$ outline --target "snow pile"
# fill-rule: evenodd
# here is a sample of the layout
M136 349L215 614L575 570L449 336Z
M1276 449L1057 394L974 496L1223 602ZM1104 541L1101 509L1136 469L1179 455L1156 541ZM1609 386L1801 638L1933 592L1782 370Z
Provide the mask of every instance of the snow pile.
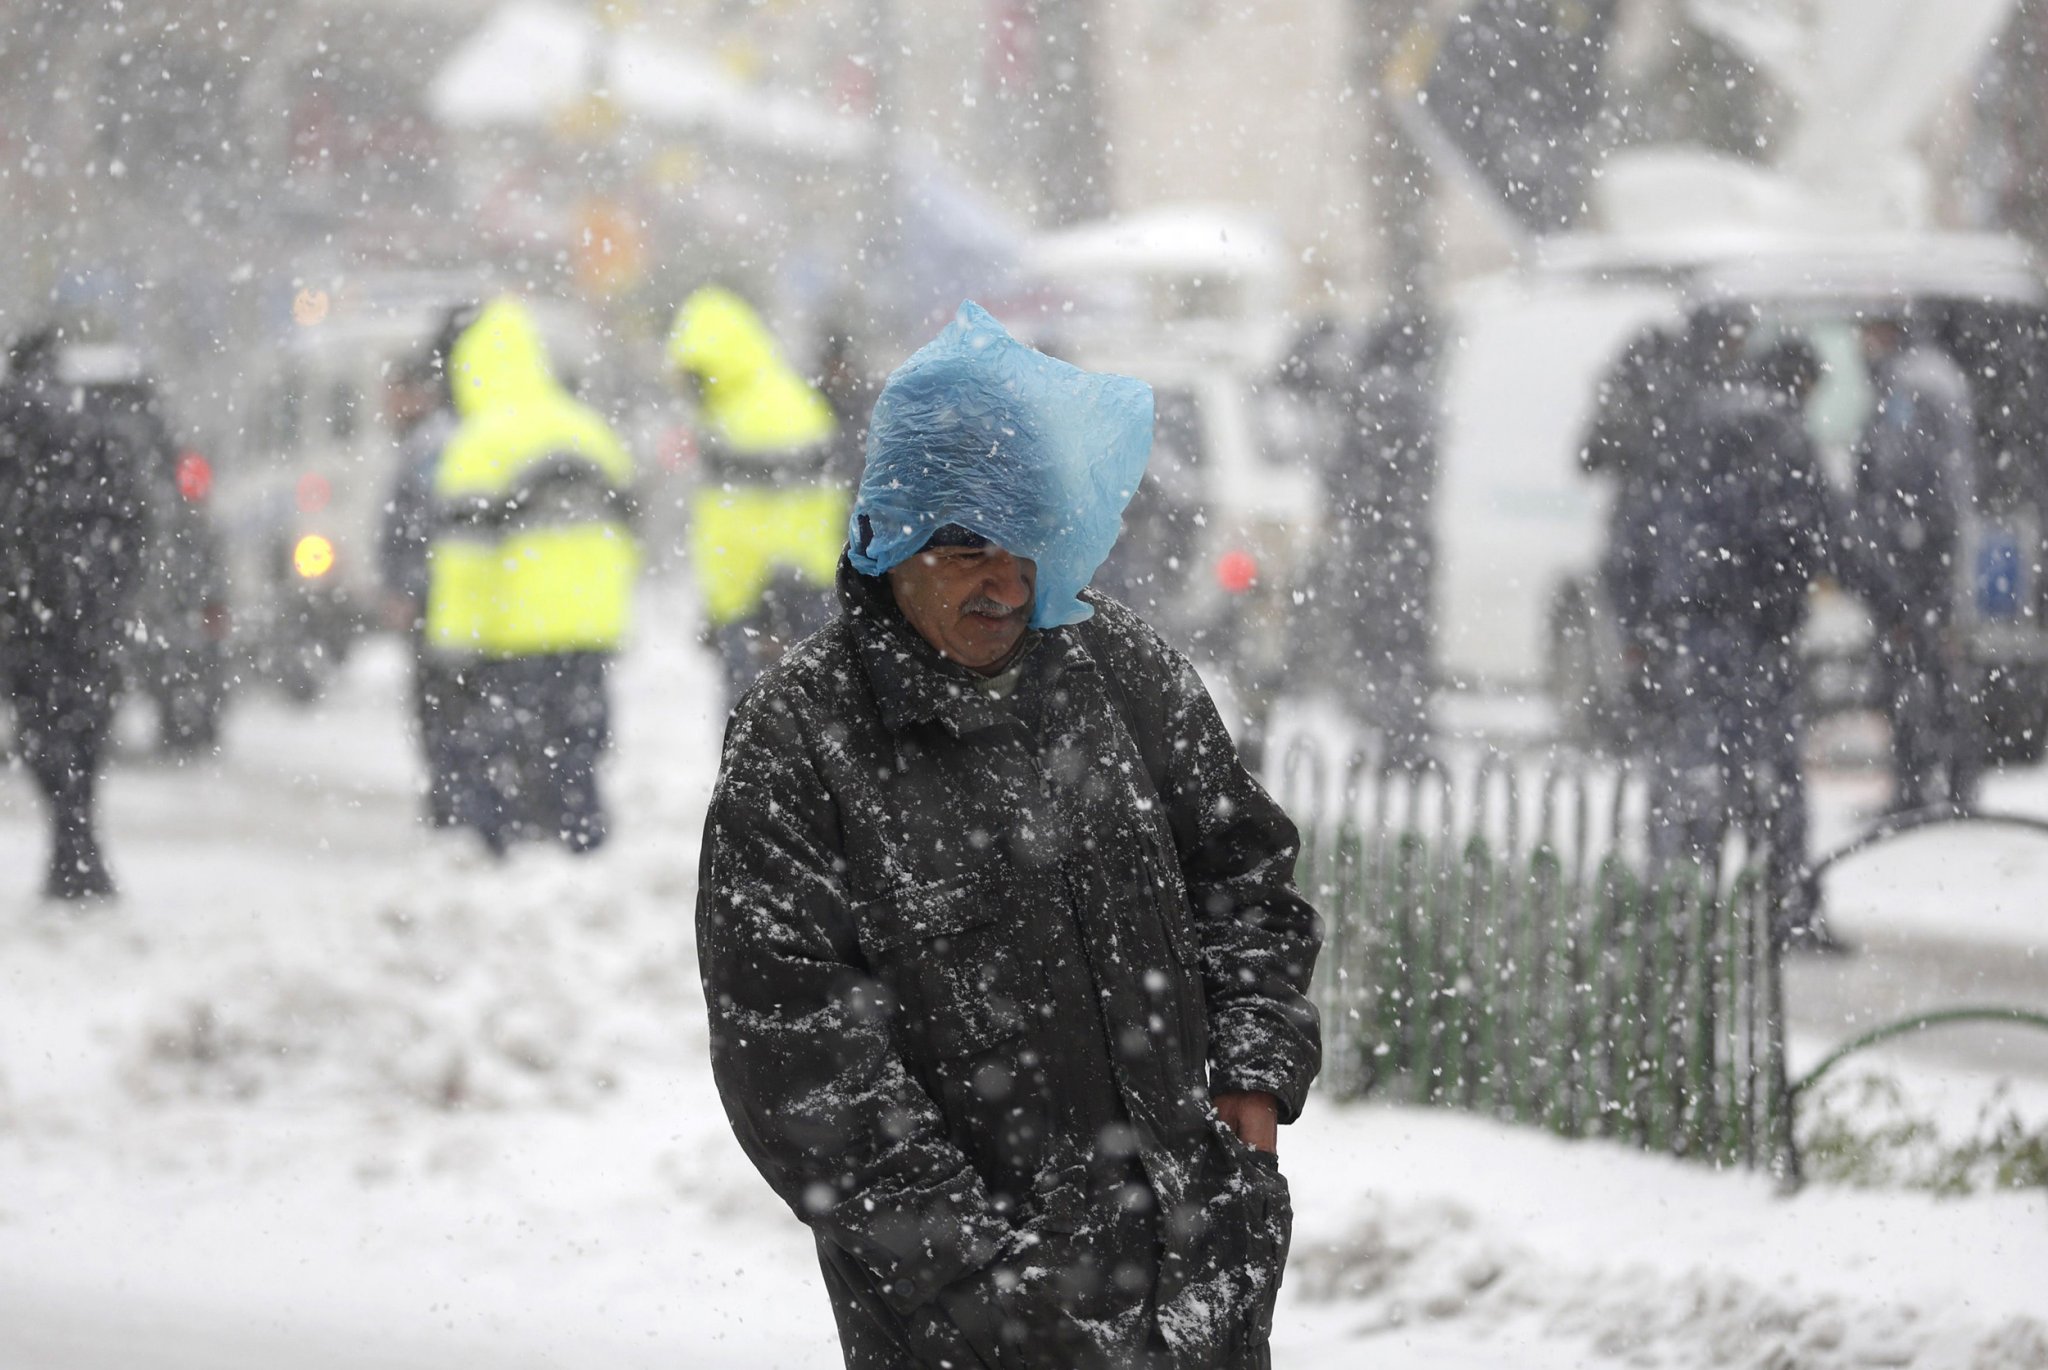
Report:
M1807 1295L1746 1277L1721 1264L1677 1272L1646 1266L1563 1268L1535 1251L1485 1230L1471 1208L1443 1199L1403 1204L1373 1199L1348 1238L1301 1254L1289 1272L1300 1294L1311 1300L1348 1300L1357 1311L1361 1337L1423 1321L1467 1320L1477 1332L1510 1345L1529 1339L1579 1341L1596 1354L1638 1364L1677 1367L1760 1366L1823 1370L1875 1366L1971 1367L1975 1370L2030 1370L2048 1363L2048 1323L2016 1316L1987 1329L1956 1312L1874 1301L1859 1303L1829 1292Z
M588 870L552 853L531 852L501 870L465 872L417 884L396 878L370 902L353 935L335 941L318 962L284 948L254 947L216 978L167 990L148 1013L122 1082L139 1100L394 1101L434 1108L584 1107L617 1088L636 1063L674 1056L702 1021L687 1011L695 999L694 971L684 948L689 872L642 868L623 880L588 881Z

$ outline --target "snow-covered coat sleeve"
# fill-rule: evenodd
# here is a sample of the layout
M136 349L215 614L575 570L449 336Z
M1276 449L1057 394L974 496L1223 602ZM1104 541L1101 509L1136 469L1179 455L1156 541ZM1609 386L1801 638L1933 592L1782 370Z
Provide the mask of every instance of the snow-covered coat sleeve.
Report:
M1189 661L1126 611L1118 609L1136 627L1135 677L1121 682L1137 741L1165 805L1199 940L1210 1035L1209 1066L1211 1092L1267 1092L1277 1098L1283 1122L1298 1117L1321 1060L1319 1020L1306 991L1322 937L1319 917L1293 884L1300 839L1293 823L1244 766L1206 688Z
M700 968L707 999L714 1080L737 1136L755 1166L805 1223L875 1273L875 1286L900 1315L927 1302L943 1287L993 1263L1012 1234L965 1155L948 1140L936 1106L907 1070L889 1034L887 992L861 961L837 849L835 810L789 702L757 691L742 702L728 728L720 777L706 824L697 915Z

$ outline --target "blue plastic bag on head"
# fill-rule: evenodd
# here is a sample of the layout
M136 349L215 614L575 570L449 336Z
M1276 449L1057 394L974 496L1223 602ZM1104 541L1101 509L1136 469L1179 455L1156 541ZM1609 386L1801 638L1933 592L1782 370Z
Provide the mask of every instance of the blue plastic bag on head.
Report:
M1151 387L1130 377L1086 372L1037 352L1013 339L994 318L970 300L946 328L891 375L875 406L867 437L865 465L849 529L849 559L860 572L878 577L922 549L935 530L955 523L1038 565L1032 627L1043 629L1084 621L1093 611L1077 598L1115 545L1122 516L1145 472L1154 431Z

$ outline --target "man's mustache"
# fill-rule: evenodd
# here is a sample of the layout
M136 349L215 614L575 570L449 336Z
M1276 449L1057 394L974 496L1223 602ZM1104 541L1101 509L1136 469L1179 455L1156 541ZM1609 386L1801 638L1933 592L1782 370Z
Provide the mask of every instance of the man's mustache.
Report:
M964 603L961 609L961 613L980 615L996 618L1005 618L1021 614L1028 608L1028 604L1017 606L1008 605L987 596L977 596Z

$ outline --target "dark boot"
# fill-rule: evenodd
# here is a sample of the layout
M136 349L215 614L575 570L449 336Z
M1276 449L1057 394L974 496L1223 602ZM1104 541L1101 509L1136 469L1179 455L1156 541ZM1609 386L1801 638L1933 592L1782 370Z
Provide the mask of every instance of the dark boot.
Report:
M52 857L44 892L47 898L66 901L115 897L116 890L95 840L90 832L60 835Z
M111 897L115 892L96 838L96 786L101 730L84 728L69 732L59 729L39 747L38 779L46 794L52 821L52 853L45 888L47 898L68 900Z
M601 756L611 740L605 658L591 654L570 654L556 660L541 709L550 743L546 764L544 812L552 818L555 838L572 854L588 854L604 846L609 828L597 776Z

